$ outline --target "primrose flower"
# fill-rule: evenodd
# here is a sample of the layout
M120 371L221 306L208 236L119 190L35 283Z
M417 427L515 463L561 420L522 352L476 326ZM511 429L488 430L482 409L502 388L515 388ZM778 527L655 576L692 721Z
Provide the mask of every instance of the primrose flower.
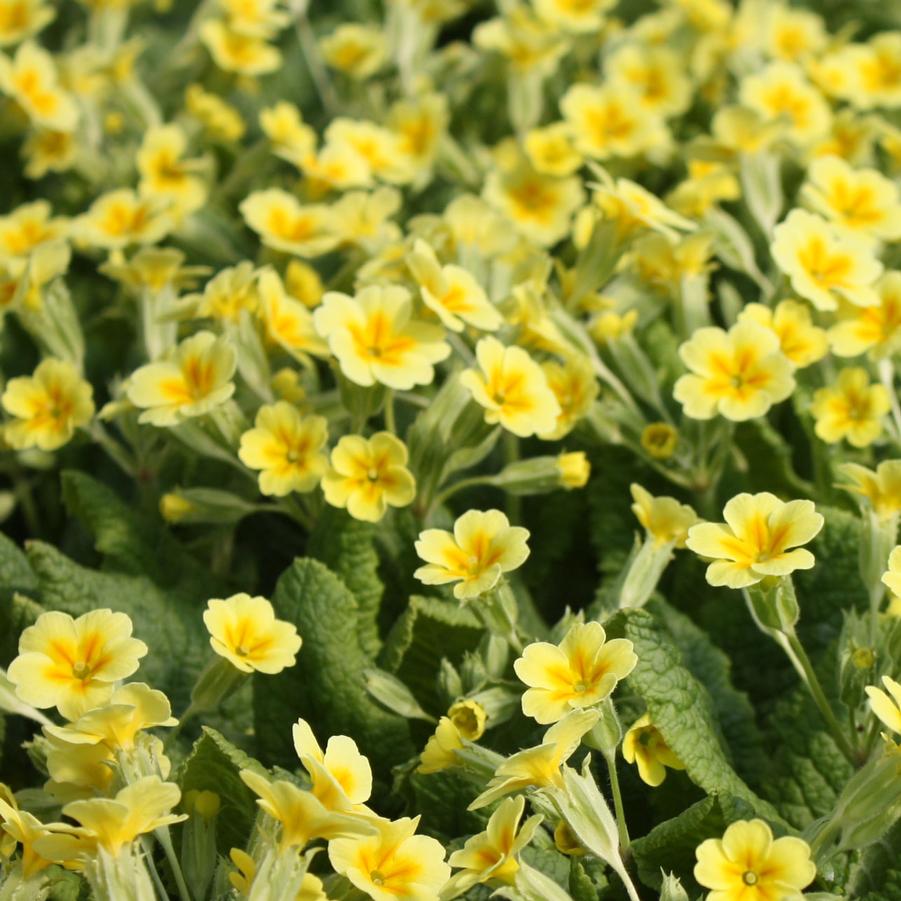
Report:
M142 144L136 155L136 164L140 178L139 192L142 196L162 198L171 202L177 218L185 216L201 207L207 197L207 188L202 178L197 173L204 164L202 160L183 160L187 145L187 137L180 127L174 124L153 127L145 133Z
M714 586L725 586L736 589L750 586L767 577L783 577L796 570L812 568L815 562L813 555L801 546L812 540L822 529L824 517L816 512L812 500L781 501L770 492L754 494L742 493L732 498L724 507L724 523L700 523L690 528L686 544L688 548L703 557L712 560L706 572L707 582Z
M573 175L584 163L584 157L575 149L570 131L565 122L558 122L547 126L531 129L525 136L523 148L531 166L538 172L544 175L563 177Z
M534 7L540 18L562 30L579 34L600 31L604 23L605 15L615 4L612 0L581 0L575 3L570 0L534 0Z
M468 741L477 741L484 733L488 715L484 707L476 701L464 699L456 702L449 708L447 716L451 720L461 736Z
M148 648L143 642L132 637L132 620L126 615L103 608L91 611L74 619L68 614L54 611L41 614L33 625L24 630L19 640L19 653L9 666L8 676L21 700L41 709L55 706L65 718L73 720L88 710L106 703L113 692L114 683L131 675L138 669L140 659L147 654Z
M207 91L199 83L191 83L185 91L185 106L187 113L197 121L211 139L228 143L238 142L247 131L244 121L238 110L212 91Z
M531 840L543 819L541 815L532 816L521 824L526 802L523 795L513 798L507 798L501 802L491 816L484 831L468 839L462 848L452 853L448 861L451 866L460 870L451 879L445 892L450 896L463 893L477 884L512 885L520 868L518 858L520 853Z
M889 589L895 595L901 597L901 547L896 547L890 554L888 562L888 569L883 575L881 580Z
M623 757L627 762L636 764L641 780L651 787L658 787L666 778L666 768L682 770L686 767L668 746L661 733L652 723L648 714L644 714L628 729L623 739L622 748Z
M37 840L47 834L47 827L31 813L19 809L14 795L5 784L0 783L0 830L3 834L3 840L0 844L3 856L8 858L11 854L7 847L10 842L14 850L16 845L21 845L21 856L22 874L26 880L50 866L52 862L37 853L34 846Z
M10 260L20 258L26 258L36 247L64 238L68 229L68 220L61 217L52 217L52 210L48 201L38 200L18 207L8 214L0 217L0 259Z
M801 303L791 300L781 300L773 310L764 304L756 303L747 304L740 313L738 318L739 322L749 321L754 322L772 331L779 340L781 351L796 368L804 368L823 358L828 351L829 343L826 331L813 324L809 308Z
M691 372L678 379L674 387L674 396L683 406L686 415L696 419L710 419L718 413L733 421L744 421L765 415L772 405L786 399L795 388L792 365L782 351L777 334L753 322L746 321L735 324L728 332L716 327L699 328L691 338L680 346L679 355Z
M266 268L259 276L257 288L262 316L268 337L299 361L305 364L311 363L309 355L326 356L329 348L316 331L311 313L305 304L288 293L281 279L275 271Z
M508 795L516 793L530 787L552 787L563 788L562 766L578 749L585 734L593 728L601 715L597 709L571 711L547 730L540 745L517 752L499 764L494 777L490 781L486 790L469 805L469 810L476 810Z
M232 848L229 853L229 858L237 869L228 874L229 883L243 896L249 897L257 871L256 863L253 858L244 851L238 848ZM323 888L322 880L310 872L305 872L300 889L294 901L330 901ZM264 880L268 872L264 871Z
M626 639L606 640L606 634L600 623L574 624L559 645L542 642L532 642L514 663L515 674L529 687L522 697L522 712L543 725L559 722L572 710L593 707L611 695L619 681L630 674L637 662L632 642Z
M333 214L328 206L321 204L302 205L295 196L281 189L272 188L254 192L241 202L239 209L247 225L260 236L262 242L273 249L303 257L315 257L328 252L336 246L337 239L332 230Z
M486 331L495 331L502 324L503 318L487 297L484 290L467 270L453 264L442 266L431 246L419 238L414 245L413 251L407 255L407 263L419 285L423 301L439 318L444 326L456 332L462 331L467 324Z
M416 818L400 818L394 821L380 820L372 821L377 830L376 834L331 841L328 848L329 859L334 870L375 901L435 901L452 872L445 861L445 849L438 841L431 837L414 834L420 819Z
M874 255L871 241L810 213L797 209L791 211L785 221L775 227L771 251L775 262L789 278L793 289L802 297L810 301L821 311L835 310L841 298L862 307L879 304L873 285L882 274L882 265Z
M640 438L641 446L652 458L662 460L671 458L675 452L679 441L678 431L670 424L663 422L655 422L647 425L642 431Z
M210 634L210 644L214 651L243 673L276 674L296 663L296 656L302 645L302 639L293 624L276 618L272 604L263 597L240 593L225 599L211 599L203 616L204 623Z
M70 362L54 359L44 359L31 375L8 380L0 401L5 411L15 418L4 426L3 436L10 447L21 450L35 447L45 451L54 451L69 442L77 429L87 424L94 414L93 389Z
M901 271L886 272L876 285L877 304L873 306L859 307L848 304L841 304L837 312L838 321L829 329L828 336L833 353L842 357L852 357L868 352L873 359L881 359L895 352L901 344Z
M471 392L475 401L485 409L485 421L490 424L499 424L509 431L521 437L554 432L561 409L543 370L523 348L513 346L506 347L494 337L481 338L476 347L476 356L479 368L465 370L460 376L460 383Z
M217 67L226 72L231 72L245 76L257 76L266 74L277 69L281 63L282 57L278 49L270 44L261 36L237 30L224 20L211 18L203 22L199 30L199 36Z
M331 736L324 751L319 744L309 724L300 718L292 729L294 747L301 762L312 780L312 794L329 810L343 812L368 812L363 806L370 798L372 787L372 773L368 759L361 753L353 739L345 735Z
M420 762L416 772L423 774L433 774L456 766L459 762L455 752L464 748L462 737L455 723L448 716L444 716L439 719L435 732L429 737L423 750L420 755Z
M5 46L17 44L41 30L55 18L55 10L43 0L0 0L0 46Z
M690 528L699 522L697 515L691 507L680 503L672 497L654 497L645 489L636 483L631 483L630 488L633 500L632 511L656 545L671 544L679 548L685 547L685 542Z
M851 481L837 486L866 500L875 512L880 520L888 520L901 513L901 460L896 459L881 461L874 471L856 463L843 463L838 468L841 473Z
M123 188L104 193L94 201L87 212L76 218L74 226L80 240L89 245L108 250L123 249L132 244L156 244L172 229L174 223L168 209L168 202L156 197L141 197L131 189Z
M886 388L878 383L871 384L867 371L860 367L848 367L840 371L835 385L817 390L814 395L811 411L816 421L815 432L823 441L831 444L846 439L853 447L865 447L870 445L882 434L884 418L891 408L890 397Z
M25 160L24 175L30 179L40 179L49 172L65 172L72 168L76 160L77 141L74 133L41 128L36 128L26 138L22 145L22 154Z
M412 503L416 493L415 479L407 467L408 453L405 444L389 432L378 432L368 439L358 435L343 436L331 453L330 466L321 482L326 501L333 506L346 508L353 518L376 523L383 517L388 507L402 507Z
M309 492L318 484L329 465L323 449L328 439L328 421L322 416L303 416L295 406L285 401L280 401L274 404L264 405L257 412L255 427L242 435L238 455L241 461L250 468L260 470L259 480L260 490L264 495L282 497L294 492Z
M452 533L441 529L428 529L420 533L415 545L416 553L427 563L415 571L414 576L428 586L456 582L453 595L460 600L469 600L485 593L495 586L503 573L513 571L523 564L529 554L527 528L511 526L506 515L498 510L479 511L471 509L457 519Z
M189 294L181 299L185 305L193 305L194 313L197 317L212 318L225 322L238 323L243 312L254 313L259 305L259 296L257 288L258 272L250 261L244 261L235 266L225 268L207 282L202 293Z
M802 890L812 882L816 875L816 866L811 859L810 847L801 839L790 836L774 839L771 829L762 819L736 821L727 828L721 839L707 839L696 848L697 863L694 869L694 877L700 885L711 890L707 897L708 901L769 901L800 897Z
M417 385L428 385L434 380L434 365L450 355L450 347L443 339L443 328L412 320L413 305L410 293L404 287L371 285L363 288L355 298L336 292L328 292L313 315L315 328L328 342L329 348L338 360L343 374L356 385L369 386L379 383L398 390L408 390Z
M229 342L207 331L202 331L182 341L168 359L143 366L131 375L126 389L128 398L135 406L142 409L139 421L161 427L177 425L189 418L204 415L229 399L236 388L232 380L236 367L236 352Z
M0 53L0 90L14 100L36 126L54 131L68 133L75 130L79 117L78 107L73 99L60 85L56 65L50 53L32 41L26 41L20 45L11 59Z
M867 686L865 689L872 712L890 729L896 733L901 733L901 684L884 674L882 681L888 693L874 686Z
M604 69L607 76L614 85L621 85L630 91L634 91L643 107L656 114L667 118L683 113L690 106L693 94L691 81L686 75L682 56L668 47L629 43L621 46L606 59Z
M386 57L385 37L379 29L356 23L343 23L336 28L326 37L321 40L319 45L324 59L328 65L355 79L364 80L375 74L385 61Z
M584 452L563 452L557 458L557 466L559 474L560 484L567 489L575 489L585 487L591 475L591 466Z
M544 440L558 440L566 436L589 411L599 393L598 379L588 358L581 355L571 355L562 362L548 361L541 365L549 387L556 398L560 409L555 427L550 431L538 435Z

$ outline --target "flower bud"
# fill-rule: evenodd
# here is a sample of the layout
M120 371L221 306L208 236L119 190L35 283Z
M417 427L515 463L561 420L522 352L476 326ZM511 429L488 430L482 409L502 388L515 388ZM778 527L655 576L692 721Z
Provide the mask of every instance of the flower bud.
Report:
M221 805L219 796L213 792L193 790L185 793L182 804L184 808L190 815L182 828L181 864L184 876L194 898L204 898L217 866L216 821Z
M669 874L664 874L661 888L660 901L689 901L689 897L679 878L671 873Z
M490 483L512 495L523 496L541 494L556 490L562 487L568 489L584 487L590 475L590 465L584 452L574 452L551 456L543 456L511 462Z
M675 452L679 438L678 431L672 426L664 422L655 422L647 425L642 431L640 441L642 447L650 457L659 460L669 459Z
M256 505L238 496L223 490L208 488L192 488L190 489L177 489L162 496L159 505L161 515L165 521L172 524L193 523L207 523L219 525L227 525L236 523L257 509Z
M448 711L448 716L456 727L462 738L471 741L476 741L484 734L487 717L487 712L481 704L472 700L463 700L453 704Z

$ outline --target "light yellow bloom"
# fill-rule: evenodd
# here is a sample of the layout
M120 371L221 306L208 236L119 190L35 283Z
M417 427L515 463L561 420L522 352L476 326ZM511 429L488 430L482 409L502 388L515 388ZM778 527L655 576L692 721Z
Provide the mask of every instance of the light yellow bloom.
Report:
M185 90L185 104L187 112L200 123L208 136L214 139L232 143L239 141L247 130L240 112L225 101L218 94L205 90L200 83L193 83Z
M778 338L782 353L798 368L804 368L822 359L828 351L829 343L826 331L813 324L809 308L803 304L790 300L781 300L774 309L759 303L746 304L737 318L739 322L749 321L754 322L772 331Z
M7 260L27 257L35 248L66 237L69 221L62 217L53 217L50 203L45 200L39 200L17 207L8 214L0 217L0 259Z
M711 130L716 144L731 154L747 153L751 154L766 150L778 137L781 130L779 119L772 119L758 110L736 105L727 105L719 108L712 117Z
M457 729L461 737L469 741L477 741L484 733L488 716L487 711L478 701L464 699L456 702L449 708L447 716Z
M32 375L10 379L7 383L0 402L7 413L14 417L3 429L3 436L8 444L15 449L38 448L45 451L54 451L69 442L77 429L87 424L93 416L95 410L92 385L83 379L70 362L46 358L37 367Z
M439 892L449 878L451 871L445 860L445 849L435 838L414 834L420 820L404 818L395 821L381 820L373 821L378 831L375 835L331 841L328 848L329 859L334 870L375 901L437 901Z
M414 184L421 184L428 181L443 136L447 130L449 119L448 101L444 94L432 92L396 101L389 109L387 125L398 138L398 148L406 160L406 165L409 169L409 180Z
M168 208L168 202L154 197L140 197L131 189L124 188L107 192L96 199L87 212L77 218L73 223L78 239L88 245L108 250L123 249L132 244L155 244L170 232L174 223Z
M288 293L308 308L312 309L319 305L325 293L321 277L315 268L309 264L300 260L290 260L285 272L285 287Z
M766 50L772 57L789 62L801 62L814 55L819 53L825 48L828 38L822 17L806 10L792 8L778 3L771 6L765 18L763 42Z
M305 303L288 293L278 274L274 270L266 269L258 277L257 288L262 316L269 339L280 346L301 363L310 364L310 355L325 357L328 353L328 346L315 329L312 315ZM293 277L294 291L314 291L316 286L299 284L296 268ZM289 264L288 277L292 276L292 268ZM303 266L299 261L291 261ZM315 295L307 293L308 298Z
M838 469L843 476L851 480L837 486L866 500L881 520L888 520L901 514L901 460L895 459L881 461L874 471L856 463L844 463L839 465Z
M544 725L561 721L571 710L593 707L611 695L619 681L630 674L637 662L632 642L627 639L606 640L606 633L599 622L573 624L559 645L542 642L532 642L514 663L515 674L529 687L522 697L522 712Z
M478 884L501 885L513 885L520 868L518 857L520 853L531 840L543 819L541 815L532 816L520 826L526 803L524 796L504 799L492 814L484 831L468 839L463 847L451 854L448 863L461 871L454 874L447 886L447 893L455 892L462 893Z
M682 770L686 767L668 746L661 733L652 723L649 714L644 714L635 721L623 737L622 752L624 760L637 766L640 778L648 785L655 787L661 785L666 776L666 768Z
M245 76L260 76L276 70L282 62L282 56L278 49L259 36L235 30L228 22L215 18L210 18L203 22L199 30L200 38L216 65L225 72L230 72Z
M174 426L187 419L206 414L230 398L236 389L232 380L236 366L236 353L229 342L207 331L201 331L180 343L169 359L145 365L132 374L127 385L128 400L143 410L138 421L160 426Z
M674 387L674 398L682 404L686 415L696 419L710 419L718 413L731 421L742 421L765 415L772 405L786 399L795 387L792 364L781 350L779 340L775 333L755 323L746 321L738 323L727 332L717 327L705 327L697 330L691 339L679 346L679 355L691 372L678 379Z
M827 443L836 443L845 438L853 447L867 447L880 437L883 431L883 422L891 407L890 397L885 387L878 383L871 383L868 372L860 367L846 367L840 371L835 385L817 390L814 394L811 411L816 421L815 430L817 436Z
M670 424L663 422L655 422L647 425L642 431L640 439L642 448L653 458L663 460L668 459L673 456L678 445L679 439L678 431Z
M530 130L526 135L523 149L530 163L537 173L557 177L564 177L572 175L581 167L584 161L583 156L575 149L569 129L565 122L559 122Z
M591 475L591 466L584 452L569 452L560 454L557 459L557 464L561 485L567 489L575 489L585 487Z
M529 554L527 528L511 526L505 514L498 510L479 511L471 509L455 520L453 533L439 529L428 529L421 532L415 546L418 556L427 562L415 571L414 576L426 585L454 584L454 597L463 600L469 600L487 592L496 585L502 574L516 569L524 563Z
M873 686L867 686L865 689L872 712L890 729L896 733L901 733L901 684L884 674L881 681L889 693Z
M239 33L264 37L273 37L280 30L288 26L291 21L290 14L282 8L282 0L217 0L217 4L225 15L230 27Z
M325 145L334 149L348 148L362 160L365 165L369 178L373 177L393 183L405 183L412 177L412 173L405 165L405 157L400 148L400 136L390 129L367 120L338 117L330 122L324 133Z
M873 306L879 302L873 286L882 273L882 265L874 255L871 241L803 210L794 209L784 222L776 226L771 251L775 262L790 279L793 289L802 297L811 301L819 310L833 310L837 308L839 300L844 299L859 306Z
M450 347L443 339L443 328L412 319L413 308L411 294L404 287L372 285L364 288L354 297L336 292L328 292L313 315L315 328L328 342L329 348L338 360L343 374L356 385L369 386L379 383L398 390L408 390L417 385L428 385L434 380L434 364L450 355Z
M666 118L682 114L691 103L693 96L692 83L687 76L684 59L675 51L665 46L658 47L632 43L621 46L605 60L604 69L607 79L614 84L635 93L642 106L651 112Z
M229 857L237 870L229 873L228 878L230 884L243 896L249 897L257 871L256 864L251 856L239 848L232 848L229 853ZM306 871L300 889L294 901L330 901L324 890L322 881L312 873Z
M615 4L614 0L534 0L533 4L538 15L548 23L560 29L578 34L596 32L602 28L606 14Z
M116 755L105 743L75 744L57 739L53 736L46 736L46 765L49 779L44 786L45 790L61 803L92 797L109 796L113 790L113 784L116 774ZM151 736L148 749L154 756L164 777L169 773L164 767L168 760L162 752L162 743Z
M840 305L837 314L838 320L829 331L828 336L833 353L842 357L852 357L867 352L874 358L879 359L893 354L901 344L901 271L886 272L875 285L877 302L874 306L860 307L849 304Z
M433 774L456 766L459 762L455 752L464 748L461 735L454 723L449 717L445 716L440 718L435 731L428 740L420 756L420 762L416 772L423 774Z
M53 862L39 855L35 848L35 842L47 833L46 826L31 813L19 809L14 795L5 784L0 783L0 856L8 858L17 845L21 847L21 858L22 874L26 880L46 869ZM8 844L12 844L12 849L8 849Z
M597 377L590 362L586 357L571 355L561 363L550 361L541 364L548 385L557 400L560 409L555 426L549 431L540 433L540 437L545 440L558 440L566 436L589 411L600 391Z
M74 720L86 711L107 702L114 690L114 683L133 674L149 649L143 642L132 637L132 621L127 615L104 608L92 611L74 619L67 614L55 611L41 614L33 625L24 630L19 640L19 653L9 666L8 677L15 686L17 695L25 702L41 709L55 706L66 719Z
M302 640L293 624L276 618L272 604L263 597L240 593L225 599L211 599L203 616L204 623L210 634L210 644L215 652L226 659L235 667L245 673L259 672L265 674L276 674L296 663L296 656L302 645Z
M506 347L493 337L484 337L477 343L476 356L479 368L465 370L460 376L460 383L471 392L475 401L485 409L485 420L490 424L498 424L520 437L554 432L561 409L543 370L524 349L514 346Z
M338 241L332 229L333 215L328 206L317 204L302 205L295 196L281 189L273 188L251 193L240 205L240 211L249 227L259 234L263 243L277 250L303 257L315 257L332 250Z
M223 322L238 323L244 311L252 313L258 309L259 297L257 281L258 273L251 262L245 261L235 266L227 267L219 272L207 282L202 293L185 295L181 300L186 306L193 305L195 316L199 318L212 318Z
M820 532L824 522L822 515L816 512L812 500L782 501L769 492L754 494L742 493L732 498L724 507L724 523L699 523L689 530L686 546L697 554L712 561L707 569L706 578L711 585L741 588L755 584L764 578L785 576L796 570L813 568L815 562L813 554L799 546L808 543Z
M525 4L510 4L504 17L495 17L476 26L472 38L473 43L478 49L496 52L505 58L516 77L549 75L554 72L560 59L566 51L567 45L558 28L538 15Z
M69 133L76 128L79 117L79 109L72 97L60 86L56 65L51 54L32 41L26 41L20 45L12 59L0 53L0 91L8 95L20 106L35 125L45 129Z
M697 515L691 507L680 503L672 497L654 497L638 483L631 483L630 489L634 503L631 509L638 520L657 545L671 544L679 548L685 547L685 542L690 528L699 522Z
M385 61L387 49L383 32L375 27L350 22L339 25L326 37L320 40L320 49L327 64L355 79L364 80L375 74Z
M183 158L187 148L187 137L179 125L172 124L153 127L145 132L142 144L136 155L136 163L140 179L138 187L141 196L161 198L170 202L175 217L179 219L195 211L204 204L208 191L203 178L198 174L205 164L201 159L187 160Z
M443 325L453 331L460 332L468 325L487 331L496 331L503 322L502 316L489 300L484 290L472 274L458 265L450 264L442 266L431 246L421 239L417 239L411 252L406 255L407 263L420 288L422 298L427 307L437 314Z
M383 186L373 191L352 191L346 193L330 207L333 218L332 227L341 244L359 247L371 254L375 254L387 246L399 241L401 234L399 226L391 219L399 211L402 197L396 188Z
M600 714L597 709L571 711L545 733L541 744L515 753L499 765L486 790L469 805L470 810L479 809L507 795L519 792L530 787L551 787L564 788L560 768L578 749L584 736L598 721Z
M370 813L363 805L368 801L372 790L372 773L368 759L361 753L353 739L345 735L331 736L324 751L320 746L309 724L300 718L293 727L292 734L295 751L312 781L311 791L327 810L341 812Z
M888 562L888 570L882 575L882 581L894 595L901 597L901 547L895 547L890 555Z
M328 438L328 421L322 416L302 416L296 407L284 400L258 408L254 428L242 434L238 455L241 461L252 469L260 470L259 481L260 490L264 495L282 497L294 492L308 492L315 488L328 467L327 457L323 450Z
M259 116L260 127L273 146L273 152L278 156L300 167L310 155L315 153L316 143L316 133L313 128L304 122L299 108L291 102L282 100L269 107L262 109Z
M401 507L409 505L416 496L415 478L407 467L408 453L405 444L389 432L378 432L368 439L358 435L343 436L331 453L330 468L322 479L322 486L326 501L333 506L346 508L353 518L376 523L385 515L388 507Z
M0 0L0 47L17 44L41 30L55 18L55 10L43 0Z
M42 128L36 128L26 138L22 146L22 155L25 160L24 174L31 179L40 179L49 172L63 172L72 168L76 160L77 142L73 132Z
M811 859L810 847L801 839L791 836L774 839L770 827L761 819L735 821L726 830L721 839L707 839L696 848L697 863L694 869L694 876L698 883L711 890L707 897L708 901L774 901L778 899L800 898L801 892L816 877L816 865Z

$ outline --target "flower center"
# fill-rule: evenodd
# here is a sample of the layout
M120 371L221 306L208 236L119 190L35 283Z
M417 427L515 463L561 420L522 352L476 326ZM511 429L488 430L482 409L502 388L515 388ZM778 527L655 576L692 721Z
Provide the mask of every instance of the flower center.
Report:
M580 680L573 685L573 689L575 692L580 694L585 692L588 690L588 686L585 680Z
M370 873L372 883L378 886L382 886L385 881L385 877L379 870L375 870Z
M746 886L755 886L758 882L758 875L753 871L749 870L744 872L742 876L742 880Z
M240 645L235 648L235 653L239 656L243 657L248 656L249 650L242 645Z
M378 470L374 468L370 468L367 473L367 477L370 482L377 482L379 479L379 474Z
M90 668L86 662L78 661L72 666L72 672L75 678L82 680L86 679L90 674Z

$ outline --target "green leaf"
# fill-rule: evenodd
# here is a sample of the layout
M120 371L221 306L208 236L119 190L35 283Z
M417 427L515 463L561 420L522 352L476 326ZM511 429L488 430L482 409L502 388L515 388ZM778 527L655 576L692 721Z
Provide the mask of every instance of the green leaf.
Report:
M29 564L25 553L5 535L0 532L0 597L11 597L14 592L32 593L37 590L37 580Z
M476 834L484 829L488 818L488 811L470 811L466 808L484 788L484 781L462 769L456 768L432 774L413 773L409 780L410 798L409 807L412 814L423 813L421 830L447 844L460 836Z
M219 796L221 806L217 821L217 846L224 856L233 847L245 848L257 813L256 796L241 780L239 774L242 769L250 769L267 776L266 770L260 763L226 740L219 732L205 726L180 770L177 779L183 795L189 791L211 791Z
M37 618L44 610L39 604L22 594L16 593L6 598L0 597L0 666L7 667L12 660L18 653L18 641L23 630L34 623Z
M638 662L628 680L629 685L644 699L651 720L660 731L668 744L685 765L687 775L697 785L708 793L725 792L745 801L763 816L776 817L775 810L751 790L730 765L719 738L710 694L684 664L682 656L667 633L664 625L647 610L640 609L620 612L605 625L611 637L626 637L633 642Z
M738 424L733 445L740 450L748 465L748 469L744 476L743 490L765 491L797 497L814 497L815 487L797 474L792 459L792 447L778 431L764 418Z
M637 865L639 877L646 886L659 890L662 884L662 870L675 873L689 890L700 891L693 877L695 850L700 843L708 838L720 838L728 825L736 820L754 817L754 808L747 803L726 793L717 793L697 802L677 816L656 826L645 836L634 841L630 847Z
M290 729L298 717L305 717L313 724L323 743L330 735L345 734L353 737L377 769L384 770L412 756L416 752L410 739L407 721L382 709L367 693L364 672L373 663L363 651L357 626L358 603L343 581L316 559L305 558L296 560L280 577L272 601L279 617L295 624L304 641L295 666L275 676L257 678L254 683L254 715L260 752L265 760L291 767L297 764Z
M456 603L425 596L412 596L406 610L398 620L387 638L379 660L379 667L392 673L408 686L417 699L428 711L443 713L438 697L436 681L442 657L455 664L461 660L465 652L475 649L482 637L483 628L474 614Z
M327 507L318 520L309 540L307 551L309 555L320 560L342 579L356 599L358 607L357 621L362 650L372 658L378 653L381 643L378 627L378 616L384 588L378 573L379 560L374 546L376 529L373 524L355 520L343 510Z

